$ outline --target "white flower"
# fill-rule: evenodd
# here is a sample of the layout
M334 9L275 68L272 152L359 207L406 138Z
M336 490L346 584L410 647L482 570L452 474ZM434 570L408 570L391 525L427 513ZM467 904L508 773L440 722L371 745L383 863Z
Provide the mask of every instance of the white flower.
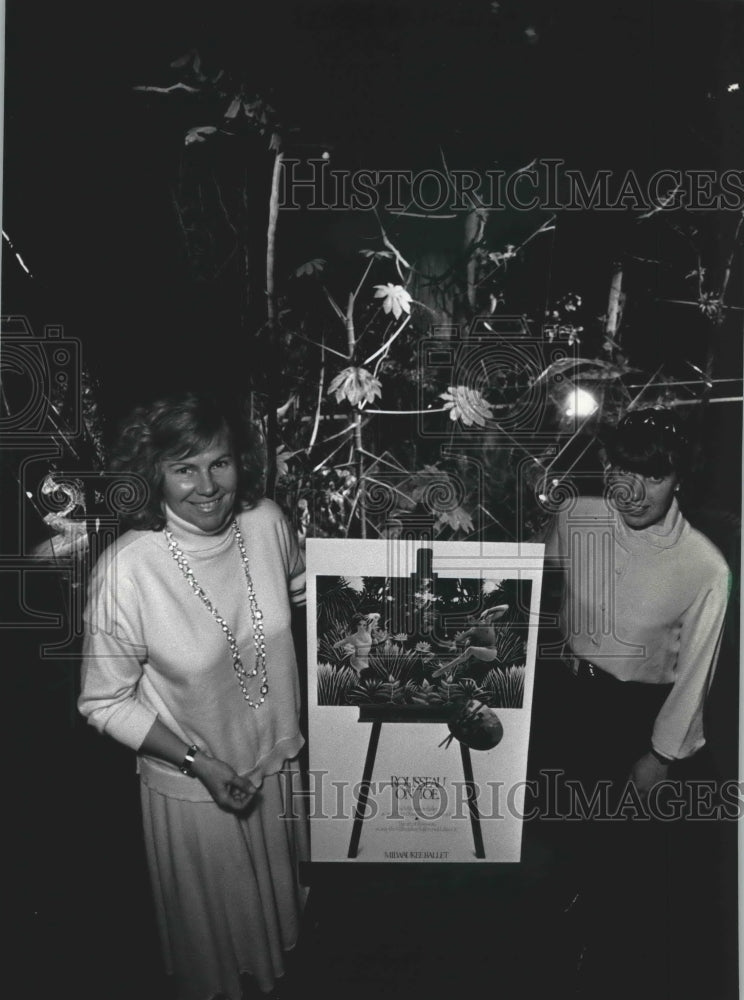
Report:
M450 419L454 421L460 419L466 425L478 424L480 426L484 426L487 420L492 418L492 405L485 400L481 393L466 386L449 386L447 393L441 393L439 398L445 401L444 408L450 410Z
M410 293L402 286L388 283L384 285L375 285L375 293L374 298L383 298L383 311L388 315L391 311L396 320L400 318L402 312L409 314L411 310L411 303L412 299Z
M352 367L346 367L331 382L327 394L335 394L337 403L345 399L355 406L361 408L367 403L373 403L376 396L381 396L382 387L380 381L364 368Z

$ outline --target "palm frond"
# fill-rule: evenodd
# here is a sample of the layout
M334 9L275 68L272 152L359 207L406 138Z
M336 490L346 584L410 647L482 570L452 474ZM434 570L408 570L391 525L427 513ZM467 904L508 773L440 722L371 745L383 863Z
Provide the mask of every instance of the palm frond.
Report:
M524 638L514 631L507 627L495 629L495 646L498 656L498 661L503 669L512 664L517 663L525 658L525 642Z
M357 610L360 601L361 595L358 591L349 586L347 578L343 577L328 578L320 577L317 597L318 615L318 626L319 632L326 632L333 623L348 621Z
M506 707L521 708L523 704L524 689L526 669L525 664L509 666L505 668L492 668L482 682L482 686L486 702L490 707Z
M357 685L358 676L352 668L348 667L336 668L330 663L319 663L317 674L317 692L319 705L343 705L348 704L348 695L351 689Z
M334 649L334 643L338 642L348 634L348 629L342 620L329 619L324 630L318 632L318 659L338 667L342 666L346 657L342 647Z
M387 641L380 646L373 649L370 655L370 665L381 678L386 679L390 677L404 685L411 680L424 661L430 659L419 651L413 650L407 650L397 643Z

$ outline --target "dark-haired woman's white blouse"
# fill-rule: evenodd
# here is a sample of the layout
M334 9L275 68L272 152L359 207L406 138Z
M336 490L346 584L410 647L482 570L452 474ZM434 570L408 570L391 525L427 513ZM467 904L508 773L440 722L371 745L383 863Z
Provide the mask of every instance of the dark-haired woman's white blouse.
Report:
M586 660L620 680L674 685L655 721L651 743L659 753L679 760L695 753L703 744L703 705L717 662L731 577L726 563L719 551L684 518L675 499L663 522L641 530L628 529L619 514L600 497L583 497L555 516L546 537L546 558L562 565L565 582L560 624L573 657Z

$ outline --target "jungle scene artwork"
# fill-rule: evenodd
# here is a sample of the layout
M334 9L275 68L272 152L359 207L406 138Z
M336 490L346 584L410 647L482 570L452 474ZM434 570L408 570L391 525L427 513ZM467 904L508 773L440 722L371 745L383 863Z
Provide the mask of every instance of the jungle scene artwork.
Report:
M317 705L395 706L426 710L454 708L472 701L494 708L522 708L524 695L527 635L532 581L516 579L446 578L420 578L415 582L402 577L332 575L317 577Z

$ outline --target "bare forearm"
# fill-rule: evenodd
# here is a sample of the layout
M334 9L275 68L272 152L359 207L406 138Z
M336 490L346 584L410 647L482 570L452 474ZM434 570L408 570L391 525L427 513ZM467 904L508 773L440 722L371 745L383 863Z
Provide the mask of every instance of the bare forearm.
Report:
M230 765L209 755L200 748L191 765L191 774L200 780L220 807L233 812L240 812L249 804L256 790L254 785L247 778L238 776ZM153 724L140 748L140 752L157 757L178 767L183 763L188 747L180 737L176 736L158 717Z
M156 718L152 726L148 732L140 748L140 752L163 760L176 766L180 766L184 759L188 746L182 739L174 734L160 719Z
M189 745L171 731L158 717L157 717L140 748L140 752L149 756L153 756L179 767L183 762ZM191 767L192 773L197 777L203 780L205 766L210 759L200 747L200 751L196 756Z

